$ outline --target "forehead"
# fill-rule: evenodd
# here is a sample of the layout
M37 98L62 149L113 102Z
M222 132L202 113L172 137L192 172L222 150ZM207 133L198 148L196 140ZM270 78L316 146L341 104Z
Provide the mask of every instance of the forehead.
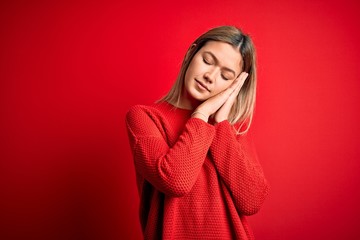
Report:
M241 67L242 58L239 49L227 43L219 41L209 41L198 51L201 53L210 52L215 55L215 56L219 62L223 67L225 67L233 69L236 73L240 73Z

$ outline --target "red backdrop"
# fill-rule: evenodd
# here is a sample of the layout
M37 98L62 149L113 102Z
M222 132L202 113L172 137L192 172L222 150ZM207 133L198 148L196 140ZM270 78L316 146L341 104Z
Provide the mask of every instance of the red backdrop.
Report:
M250 218L257 239L359 239L360 194L359 189L360 151L357 140L360 134L358 101L360 96L359 61L360 52L359 5L356 1L226 1L149 2L57 1L22 1L0 1L0 97L1 101L0 210L0 239L141 239L137 213L138 199L134 171L124 124L125 114L130 105L151 103L166 93L175 79L186 49L197 36L212 27L227 24L239 26L252 35L257 48L259 77L258 104L252 129L258 153L271 187L271 193L260 212Z

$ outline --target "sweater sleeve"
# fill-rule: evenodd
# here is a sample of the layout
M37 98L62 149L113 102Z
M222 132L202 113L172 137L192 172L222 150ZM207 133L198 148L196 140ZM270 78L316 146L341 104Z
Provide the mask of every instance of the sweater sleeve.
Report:
M215 127L199 119L191 118L187 121L183 130L178 139L173 146L169 146L166 140L166 132L170 129L163 129L162 123L149 111L146 111L140 107L134 106L127 114L126 119L126 123L136 170L142 177L153 185L157 189L167 195L177 197L184 195L190 191L196 180L205 159L215 133Z
M214 138L210 148L210 152L215 166L220 178L228 189L232 197L236 207L239 212L245 215L251 215L256 213L260 208L268 193L268 185L263 173L262 169L257 159L254 149L249 146L246 136L235 134L235 130L231 124L227 121L223 121L216 125L216 135Z

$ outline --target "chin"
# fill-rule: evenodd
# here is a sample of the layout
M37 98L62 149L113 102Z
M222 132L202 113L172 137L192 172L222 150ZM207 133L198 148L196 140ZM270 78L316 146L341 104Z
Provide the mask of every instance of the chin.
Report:
M190 93L190 95L194 100L202 102L210 98L210 96L203 96L205 95L198 92L193 92L195 93Z

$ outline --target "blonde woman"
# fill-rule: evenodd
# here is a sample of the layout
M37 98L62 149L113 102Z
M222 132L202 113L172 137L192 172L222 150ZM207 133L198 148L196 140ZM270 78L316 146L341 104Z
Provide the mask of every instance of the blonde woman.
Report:
M253 235L245 216L255 214L260 208L268 192L268 185L254 153L247 141L247 135L253 116L256 92L256 73L255 50L251 39L238 28L231 26L222 26L209 30L191 44L185 56L178 78L169 93L158 102L148 106L138 105L131 108L127 114L126 121L135 167L140 198L140 218L144 239L253 239Z

